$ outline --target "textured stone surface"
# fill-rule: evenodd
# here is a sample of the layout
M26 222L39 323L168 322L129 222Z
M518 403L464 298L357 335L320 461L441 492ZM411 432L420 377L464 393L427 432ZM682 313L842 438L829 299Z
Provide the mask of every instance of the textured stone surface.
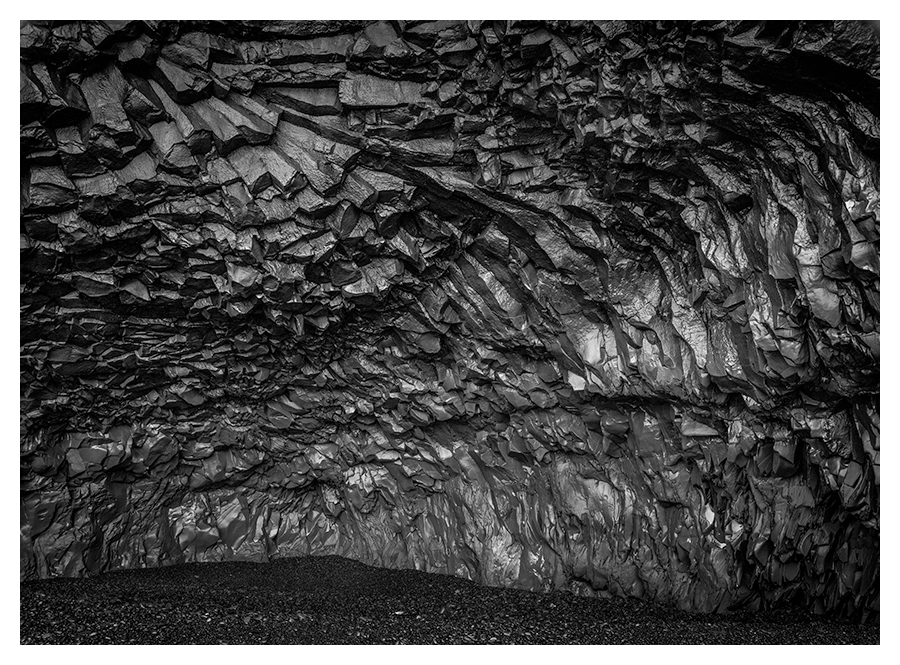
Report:
M131 22L23 23L21 31L22 577L46 577L179 562L335 553L381 566L449 573L494 585L628 595L704 612L790 604L865 618L877 617L879 602L879 48L877 31L865 23L391 22Z

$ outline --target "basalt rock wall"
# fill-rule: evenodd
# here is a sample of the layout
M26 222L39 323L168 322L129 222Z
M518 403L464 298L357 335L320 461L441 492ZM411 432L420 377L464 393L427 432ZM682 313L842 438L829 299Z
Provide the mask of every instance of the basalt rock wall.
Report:
M879 604L879 40L877 26L864 22L89 22L24 22L21 27L21 575L27 579L184 562L334 553L378 565L448 573L495 585L636 596L701 612L794 605L866 619L877 617Z

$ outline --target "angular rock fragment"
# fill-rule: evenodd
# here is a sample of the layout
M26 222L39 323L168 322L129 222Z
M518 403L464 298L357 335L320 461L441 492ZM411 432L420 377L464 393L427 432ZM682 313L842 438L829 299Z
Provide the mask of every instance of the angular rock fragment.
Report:
M276 86L265 90L266 96L282 104L311 115L336 115L340 113L341 105L339 98L338 89L332 87L312 88L296 88Z
M368 75L356 74L351 73L340 82L339 90L341 103L351 107L386 107L416 104L423 101L421 84L408 81L397 81Z

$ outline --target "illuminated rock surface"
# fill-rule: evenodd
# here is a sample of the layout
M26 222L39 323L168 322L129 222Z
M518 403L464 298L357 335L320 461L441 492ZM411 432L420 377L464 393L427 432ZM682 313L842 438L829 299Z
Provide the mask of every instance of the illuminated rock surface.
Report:
M35 578L198 561L337 554L378 566L452 574L495 586L621 595L707 612L797 605L861 619L877 619L879 604L879 48L877 28L862 23L250 22L69 22L22 24L21 81L22 577Z

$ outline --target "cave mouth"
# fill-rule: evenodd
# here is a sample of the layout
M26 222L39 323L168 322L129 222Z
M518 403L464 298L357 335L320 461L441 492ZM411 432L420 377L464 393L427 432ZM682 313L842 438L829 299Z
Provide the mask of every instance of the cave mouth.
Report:
M384 568L442 573L492 586L602 597L631 597L694 612L721 613L791 608L875 623L879 616L879 33L868 22L386 21L28 21L21 23L21 578L29 580L179 564L337 555Z

